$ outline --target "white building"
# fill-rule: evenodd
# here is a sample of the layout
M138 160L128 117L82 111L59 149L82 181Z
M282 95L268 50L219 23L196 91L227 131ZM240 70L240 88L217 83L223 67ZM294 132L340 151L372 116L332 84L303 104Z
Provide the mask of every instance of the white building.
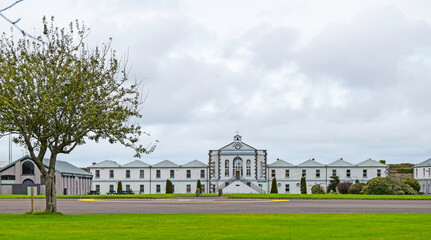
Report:
M208 166L201 162L194 160L184 165L178 165L168 160L163 161L154 165L150 165L142 161L136 160L124 165L120 165L113 161L106 160L99 163L95 163L88 168L93 175L92 190L105 194L111 191L117 191L117 185L121 180L123 190L131 190L135 193L146 194L165 193L166 181L168 179L173 183L174 193L194 193L196 189L197 179L201 181L202 190L204 193L208 189L207 178Z
M413 175L415 179L417 179L421 186L420 192L422 192L426 194L431 194L431 158L418 164L414 166Z
M315 184L320 184L325 187L329 184L330 176L337 175L341 181L356 181L365 182L377 176L385 177L388 173L388 166L372 159L368 159L355 165L347 162L342 159L337 160L327 165L322 164L312 159L306 161L298 165L293 165L282 160L278 160L271 164L267 165L267 151L257 149L243 142L241 136L235 135L234 141L219 149L209 151L209 165L196 160L190 162L184 165L178 165L168 160L152 165L137 160L121 166L115 162L107 160L88 167L93 176L92 190L98 191L102 194L117 190L117 182L122 181L123 190L132 190L136 193L165 193L166 180L170 179L174 186L174 193L195 193L198 178L203 186L203 192L209 192L216 193L220 188L225 193L269 193L272 179L276 177L279 193L300 193L300 179L304 176L307 182L308 193L312 192L311 187Z

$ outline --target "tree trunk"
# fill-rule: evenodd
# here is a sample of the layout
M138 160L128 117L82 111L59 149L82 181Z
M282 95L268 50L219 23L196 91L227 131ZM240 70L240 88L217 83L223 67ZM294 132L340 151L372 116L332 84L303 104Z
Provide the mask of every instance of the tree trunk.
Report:
M49 171L46 177L45 176L46 192L46 212L57 212L56 195L55 183L54 178L55 171L53 172Z

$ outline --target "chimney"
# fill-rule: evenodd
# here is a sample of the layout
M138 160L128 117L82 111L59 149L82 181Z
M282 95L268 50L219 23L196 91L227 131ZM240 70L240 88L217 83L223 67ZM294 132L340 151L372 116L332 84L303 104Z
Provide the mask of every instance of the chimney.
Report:
M314 157L313 159L312 157L312 161L315 161Z
M92 165L96 165L96 162L93 162Z
M279 158L277 158L277 161L279 161Z
M343 160L342 156L340 159L341 160Z

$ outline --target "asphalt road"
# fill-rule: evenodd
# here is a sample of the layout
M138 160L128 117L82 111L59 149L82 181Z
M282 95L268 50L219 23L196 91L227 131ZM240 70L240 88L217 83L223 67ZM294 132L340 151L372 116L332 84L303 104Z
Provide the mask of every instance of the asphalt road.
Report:
M197 198L193 199L58 199L58 210L66 214L96 214L119 213L351 213L374 212L418 213L431 213L431 201L427 200L368 200L338 199L318 200L302 199L280 200L250 199L246 200L240 199ZM5 199L0 201L0 213L24 213L30 210L30 200ZM34 200L34 206L39 210L43 210L45 205L45 200Z

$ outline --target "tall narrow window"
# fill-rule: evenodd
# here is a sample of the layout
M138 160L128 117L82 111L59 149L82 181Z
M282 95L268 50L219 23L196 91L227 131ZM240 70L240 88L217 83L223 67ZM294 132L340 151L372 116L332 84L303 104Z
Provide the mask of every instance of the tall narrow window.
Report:
M334 169L332 171L332 176L337 176L337 171L338 170Z
M161 171L160 170L156 170L156 178L160 178L161 176Z
M140 179L144 179L144 170L140 170Z
M367 169L363 169L363 178L367 178Z
M126 178L129 179L130 177L130 170L126 170Z
M225 176L229 176L229 160L225 160Z
M201 176L201 178L205 178L205 170L201 170L200 178Z
M114 178L114 170L109 170L109 178Z
M170 170L170 177L171 179L175 178L175 170Z
M160 193L161 191L161 185L156 185L156 193Z
M316 178L320 178L320 169L317 169L316 172Z
M126 185L126 191L130 191L131 189L130 190L130 185Z
M352 170L348 169L346 171L346 177L349 178L351 177L351 171Z
M290 193L290 184L285 184L285 193Z
M191 185L189 184L187 185L186 186L186 191L187 193L191 193Z
M291 170L287 169L285 171L285 178L290 178L290 171Z
M377 169L377 177L381 177L381 169Z
M306 170L304 169L302 169L302 177L306 177Z
M140 185L140 194L143 194L144 192L144 185Z
M271 172L271 177L274 178L276 177L276 173L275 169L272 169Z
M100 185L96 185L95 187L97 188L95 189L97 193L98 191L100 194Z
M247 160L246 165L246 174L247 176L251 176L251 161L249 160Z
M95 170L95 178L98 179L100 178L100 170Z
M191 178L191 170L187 170L186 172L186 176L187 178Z
M243 160L239 157L235 157L233 161L234 174L237 174L238 170L240 172L240 176L244 175L243 174Z
M109 185L110 192L113 192L114 190L114 185Z

